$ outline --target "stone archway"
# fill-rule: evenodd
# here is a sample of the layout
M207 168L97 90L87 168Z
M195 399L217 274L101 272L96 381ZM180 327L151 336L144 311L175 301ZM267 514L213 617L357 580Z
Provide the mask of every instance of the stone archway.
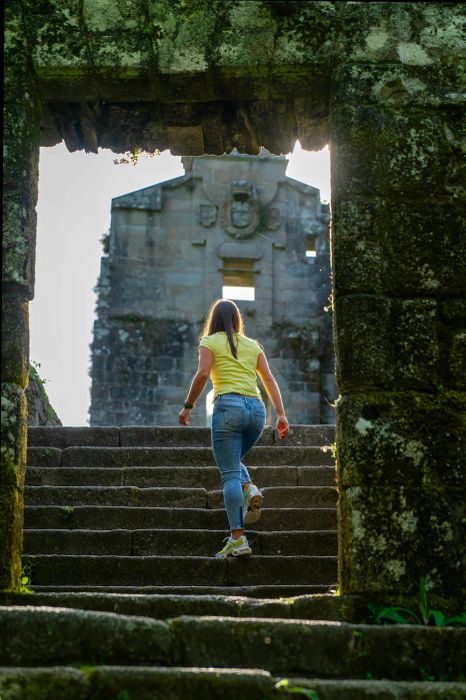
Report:
M338 484L340 491L340 587L346 593L408 592L416 588L420 575L428 576L432 589L447 596L460 595L465 563L464 537L460 536L464 505L466 385L465 380L466 297L465 242L459 234L464 191L460 171L461 98L459 93L462 13L459 4L407 3L280 2L273 0L174 3L130 0L120 5L90 0L56 5L16 0L6 6L5 224L4 228L2 386L1 587L17 587L20 574L24 470L26 457L25 390L28 362L28 301L33 297L35 228L39 146L65 141L70 150L107 147L119 152L136 148L169 150L180 155L221 154L233 149L256 154L262 145L274 153L288 152L297 138L310 151L330 143L332 162L332 251L334 282L333 299L340 398L337 405Z

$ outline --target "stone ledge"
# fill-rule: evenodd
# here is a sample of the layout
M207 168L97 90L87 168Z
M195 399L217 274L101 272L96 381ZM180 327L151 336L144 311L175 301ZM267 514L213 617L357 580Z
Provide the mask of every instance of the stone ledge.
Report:
M226 666L237 668L259 668L281 676L291 673L296 676L363 679L370 673L374 679L407 680L417 681L428 675L454 681L464 672L466 644L466 630L450 628L430 628L404 625L383 627L324 621L241 618L221 616L201 617L179 616L163 622L142 617L118 615L110 613L30 606L22 608L8 607L0 608L1 626L0 663L10 665L84 664L111 663L185 666Z
M51 668L0 668L0 690L5 700L17 700L19 691L22 697L35 697L37 688L56 700L87 700L91 696L106 700L113 699L122 687L140 700L151 700L160 693L171 700L187 700L191 698L207 698L215 700L256 700L260 697L269 700L282 699L285 693L275 687L280 678L273 678L268 672L258 669L243 669L192 667L176 667L142 668L127 666L100 666L80 670L75 668L63 666ZM465 687L463 683L434 682L428 681L423 682L342 680L323 680L319 678L289 678L288 687L312 690L318 694L319 700L372 700L378 696L388 700L463 700Z

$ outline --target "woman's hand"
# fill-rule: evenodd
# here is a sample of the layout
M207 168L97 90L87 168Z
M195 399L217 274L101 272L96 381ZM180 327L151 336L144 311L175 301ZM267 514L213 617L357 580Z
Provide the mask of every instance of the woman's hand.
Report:
M280 440L283 440L288 435L289 431L289 424L287 419L285 415L277 416L276 428L279 435Z
M191 409L188 409L184 408L180 411L179 416L179 423L186 426L189 425L190 420L189 422L191 411Z

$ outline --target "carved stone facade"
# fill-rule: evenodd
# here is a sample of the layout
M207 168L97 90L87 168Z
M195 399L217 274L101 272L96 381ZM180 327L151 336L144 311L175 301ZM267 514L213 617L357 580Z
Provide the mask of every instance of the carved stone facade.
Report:
M263 150L259 156L244 155L183 157L184 176L113 199L108 254L102 258L92 356L92 398L90 416L91 425L169 425L175 422L197 364L197 341L210 303L224 294L232 296L225 287L238 287L253 299L237 300L245 319L247 334L260 340L279 383L290 420L295 423L334 422L335 387L330 314L328 310L330 289L329 258L329 207L320 202L319 190L285 176L288 160ZM191 416L193 424L204 425L208 419L204 396ZM274 412L268 404L268 419L273 420Z

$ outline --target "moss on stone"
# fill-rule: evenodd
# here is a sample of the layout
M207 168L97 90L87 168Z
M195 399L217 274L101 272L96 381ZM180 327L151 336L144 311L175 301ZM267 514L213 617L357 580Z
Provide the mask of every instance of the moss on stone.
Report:
M3 383L2 387L1 410L1 429L2 435L1 458L0 504L0 541L3 545L0 549L0 590L19 590L21 574L21 560L23 533L23 495L26 458L26 404L24 392L18 385Z
M15 384L24 389L28 382L29 322L28 304L22 296L5 292L2 296L2 381Z

